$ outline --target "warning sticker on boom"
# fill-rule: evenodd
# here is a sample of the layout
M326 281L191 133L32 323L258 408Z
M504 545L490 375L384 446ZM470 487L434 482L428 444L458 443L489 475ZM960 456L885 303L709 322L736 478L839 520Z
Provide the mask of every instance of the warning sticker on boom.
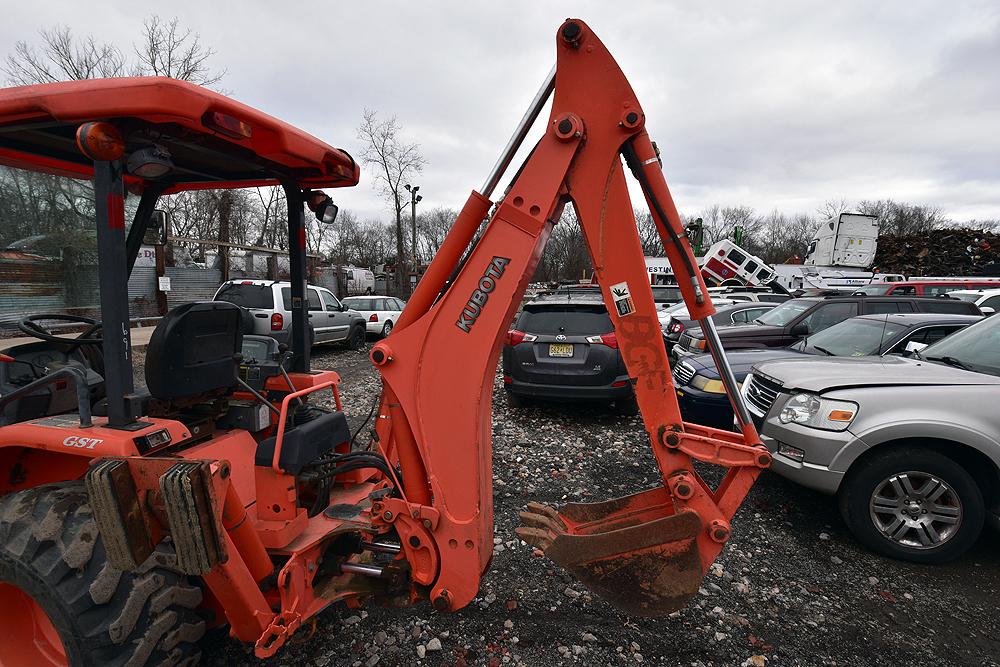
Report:
M622 282L611 286L610 290L617 310L617 314L621 317L631 314L635 312L635 308L627 282Z

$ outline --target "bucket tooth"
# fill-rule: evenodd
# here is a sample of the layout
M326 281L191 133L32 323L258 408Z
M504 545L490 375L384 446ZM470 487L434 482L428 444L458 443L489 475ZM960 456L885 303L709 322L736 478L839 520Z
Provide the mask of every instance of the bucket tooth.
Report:
M155 547L146 522L128 463L125 459L100 459L91 466L85 476L85 484L91 509L103 542L108 561L115 568L125 571L134 571L149 557Z
M227 561L226 547L218 519L219 514L213 490L211 470L206 462L186 461L175 464L162 474L159 481L171 536L176 549L178 567L182 572L193 575L202 575L208 573L218 564Z
M697 592L703 577L702 565L696 539L704 527L698 513L690 511L675 512L662 490L651 491L601 503L568 505L560 512L549 506L533 503L520 515L523 525L515 531L520 538L542 550L546 556L572 574L591 590L627 613L640 616L661 616L683 608Z

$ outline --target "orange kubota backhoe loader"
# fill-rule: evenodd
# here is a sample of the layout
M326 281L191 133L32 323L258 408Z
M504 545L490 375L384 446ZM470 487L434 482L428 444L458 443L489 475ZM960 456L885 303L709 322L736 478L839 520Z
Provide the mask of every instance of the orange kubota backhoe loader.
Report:
M491 396L499 344L564 204L576 208L663 482L631 496L594 504L529 505L517 534L622 609L637 615L659 615L683 607L730 535L730 521L761 469L771 462L743 406L709 317L714 311L662 174L660 159L645 130L645 115L628 82L602 43L582 21L569 19L557 30L557 62L481 190L473 192L389 337L374 345L370 355L384 383L372 430L349 429L341 409L336 372L310 370L303 203L329 223L336 210L318 188L354 186L360 173L352 157L269 116L197 86L158 77L46 84L0 91L0 164L50 177L90 181L97 234L102 322L62 315L86 328L76 339L54 333L43 324L53 315L25 318L20 327L40 341L6 350L0 368L0 612L5 630L0 645L2 664L156 663L193 657L205 627L225 625L261 657L272 656L296 630L333 602L429 600L441 612L462 608L473 599L492 556ZM291 349L285 353L270 339L243 334L241 308L220 301L174 307L159 323L145 353L145 389L134 387L127 291L128 276L159 197L185 190L280 185L287 196L293 321ZM730 433L681 422L626 185L622 157L641 187L693 318L701 320L742 430ZM489 200L533 121L554 92L546 131L501 197ZM713 491L694 471L694 459L728 467L724 481ZM126 235L125 191L140 196ZM331 391L336 409L323 409L318 398ZM67 189L82 201L86 188Z

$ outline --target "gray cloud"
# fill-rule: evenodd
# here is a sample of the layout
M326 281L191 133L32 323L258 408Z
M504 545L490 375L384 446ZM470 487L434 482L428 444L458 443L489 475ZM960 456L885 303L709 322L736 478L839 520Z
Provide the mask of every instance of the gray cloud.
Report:
M826 199L891 197L938 205L957 219L1000 216L1000 91L995 84L1000 57L1000 6L993 2L840 2L827 6L787 1L698 3L574 3L574 13L588 22L615 55L643 103L649 130L664 152L666 173L680 209L691 212L709 204L749 204L762 211L811 212ZM478 186L554 58L555 30L569 9L537 2L307 3L213 3L178 0L166 7L219 52L214 63L229 70L223 85L241 100L284 119L356 154L361 151L354 133L365 106L397 117L409 137L420 144L429 163L419 179L425 206L460 206L470 189ZM7 6L0 30L0 53L9 51L17 39L34 39L36 29L58 23L125 45L136 35L145 12L133 2L80 3L54 0L36 6ZM384 216L387 212L368 182L353 191L339 193L338 202L364 216Z

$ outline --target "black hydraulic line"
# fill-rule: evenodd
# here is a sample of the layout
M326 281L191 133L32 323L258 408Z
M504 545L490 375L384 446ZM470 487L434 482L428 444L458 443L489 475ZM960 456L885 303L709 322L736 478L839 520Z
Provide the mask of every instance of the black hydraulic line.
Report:
M640 184L654 210L655 216L659 218L662 224L666 229L673 243L680 253L686 269L689 273L689 278L696 280L700 270L694 266L680 238L671 225L660 203L654 194L630 139L623 144L621 152L634 176Z
M362 423L354 433L351 438L350 443L349 450L353 451L356 440L360 433L370 421L376 408L381 401L381 390L376 396L366 417Z

